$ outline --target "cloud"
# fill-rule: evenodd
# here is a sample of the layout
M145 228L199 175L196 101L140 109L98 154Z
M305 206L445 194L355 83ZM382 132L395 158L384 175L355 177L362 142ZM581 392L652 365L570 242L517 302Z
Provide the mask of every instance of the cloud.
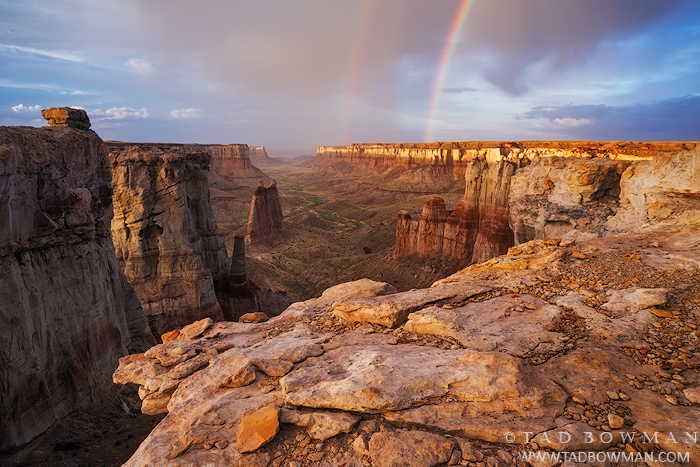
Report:
M698 124L700 120L700 95L691 95L656 101L619 106L599 105L573 105L536 107L517 118L539 120L537 128L574 137L583 137L587 139L618 140L679 140L683 141L700 139Z
M172 110L170 114L172 118L179 119L192 119L200 117L200 109L194 108L190 108L188 109L176 109Z
M14 106L10 108L15 112L22 113L32 113L37 112L42 109L40 105L29 106L25 106L22 104L21 104Z
M145 58L135 58L129 59L126 63L127 68L136 73L145 75L153 73L153 67L151 63L148 59L144 57Z
M31 47L27 47L12 45L0 44L0 46L10 51L14 51L37 55L72 62L84 62L85 60L80 54L73 52L44 50Z
M468 87L446 87L441 89L441 92L451 94L459 94L469 92L477 92L478 90L474 88Z
M4 79L0 79L0 87L10 88L17 89L38 90L43 91L55 91L59 89L59 86L49 84L37 83L22 83Z
M96 116L95 120L118 120L132 118L145 118L149 117L149 112L147 108L135 109L128 107L113 107L104 111L98 108L88 113L92 116Z

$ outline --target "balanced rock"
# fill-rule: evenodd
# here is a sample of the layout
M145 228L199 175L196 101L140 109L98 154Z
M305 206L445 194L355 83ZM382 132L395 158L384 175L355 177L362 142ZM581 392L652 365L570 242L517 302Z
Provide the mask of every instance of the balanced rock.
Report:
M62 107L60 108L55 108L43 109L41 112L42 117L47 120L47 121L51 127L73 128L83 130L88 130L91 125L89 118L86 111L82 109L77 109L66 107Z

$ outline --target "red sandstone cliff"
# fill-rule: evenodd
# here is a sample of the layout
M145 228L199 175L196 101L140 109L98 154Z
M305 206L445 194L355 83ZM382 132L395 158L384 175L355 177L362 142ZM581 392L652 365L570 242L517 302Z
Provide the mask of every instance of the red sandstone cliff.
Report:
M479 262L504 253L513 245L513 235L509 225L508 195L510 191L510 180L518 164L504 160L488 163L485 158L479 157L469 162L465 172L466 184L465 195L454 211L446 211L444 199L437 197L430 200L424 205L420 221L417 225L413 223L410 214L405 211L399 213L397 225L397 245L395 251L397 257L416 255L422 257L441 257L450 258L460 264Z
M26 443L49 427L60 418L91 400L110 383L110 375L121 356L147 348L155 342L135 292L125 279L114 253L110 229L112 213L111 178L107 149L97 134L89 130L90 123L84 110L62 108L42 112L54 128L0 127L0 304L0 449Z
M351 173L363 173L383 176L373 188L380 191L401 192L408 194L434 194L445 193L462 183L471 161L480 157L491 163L502 159L515 160L557 156L558 157L577 158L605 157L615 160L647 160L661 154L675 153L680 150L692 150L697 143L681 142L601 142L579 141L530 141L508 142L465 141L422 144L355 144L347 146L318 146L316 157L308 163L331 184L333 178L342 178Z

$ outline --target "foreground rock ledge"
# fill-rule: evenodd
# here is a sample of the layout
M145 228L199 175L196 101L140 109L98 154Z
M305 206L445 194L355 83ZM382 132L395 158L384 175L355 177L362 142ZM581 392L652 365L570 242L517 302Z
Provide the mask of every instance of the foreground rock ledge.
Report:
M123 359L114 380L140 383L145 402L153 398L168 414L126 465L432 465L483 462L487 465L511 465L520 450L568 450L567 444L552 442L554 434L567 429L580 449L634 452L644 447L638 443L620 443L620 432L700 432L698 390L700 297L696 291L699 276L694 261L695 232L675 230L661 239L651 233L598 239L586 243L560 246L558 241L532 241L511 249L509 254L465 269L427 289L398 294L385 284L364 280L331 288L322 297L295 304L279 316L262 323L214 323L195 339L179 339ZM242 421L261 410L278 412L279 432L251 453L238 450ZM660 436L651 449L687 452L692 466L700 462L700 450L695 443L673 445ZM383 323L372 315L397 304L411 310L406 321ZM241 367L254 370L254 381L237 388L217 384L241 371ZM337 310L361 303L364 311L345 320ZM614 431L614 443L585 443L587 432L596 439Z

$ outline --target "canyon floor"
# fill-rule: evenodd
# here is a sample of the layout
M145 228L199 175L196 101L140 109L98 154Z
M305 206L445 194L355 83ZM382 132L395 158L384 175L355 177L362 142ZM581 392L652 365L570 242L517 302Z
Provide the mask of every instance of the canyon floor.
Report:
M452 263L434 259L394 259L392 255L395 245L397 214L401 209L420 213L426 201L434 196L382 189L382 176L370 172L322 174L311 164L282 164L262 167L266 174L277 181L284 213L284 232L269 243L247 246L247 261L250 278L261 287L289 292L295 300L303 300L320 295L322 291L331 286L356 279L365 278L391 283L400 291L429 286L434 281L452 273L459 268ZM212 205L221 230L227 235L227 248L232 251L234 235L244 235L253 188L233 187L214 182L212 193ZM462 197L464 188L463 183L446 193L439 194L445 199L448 209L453 209Z

